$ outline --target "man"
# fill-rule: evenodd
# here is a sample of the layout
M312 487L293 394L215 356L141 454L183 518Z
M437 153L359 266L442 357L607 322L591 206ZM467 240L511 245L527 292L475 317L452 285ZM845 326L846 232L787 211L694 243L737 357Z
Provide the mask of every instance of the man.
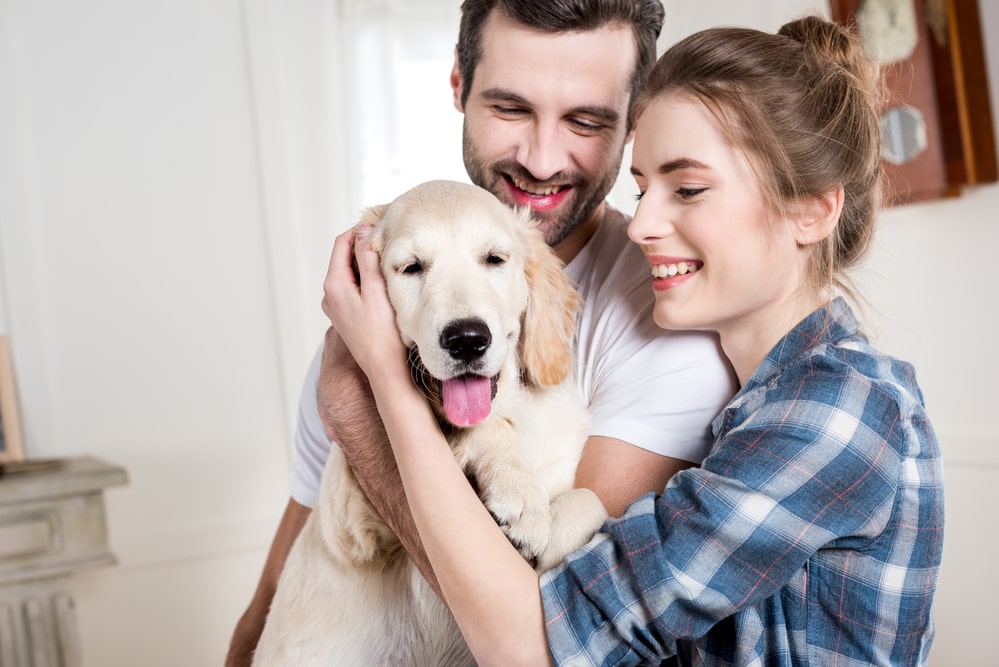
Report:
M634 98L655 58L655 44L664 16L659 0L564 0L542 3L531 0L465 0L451 81L456 109L464 114L463 157L470 179L511 205L529 206L549 242L579 286L585 301L576 340L576 374L591 413L591 428L575 482L596 492L610 514L616 516L634 499L648 492L660 492L673 474L702 460L709 446L709 423L735 390L734 380L711 335L662 333L653 322L647 261L626 236L626 217L606 204L605 198L618 175L624 144L630 139ZM227 665L246 664L258 637L286 555L318 497L319 479L333 439L343 448L361 485L432 584L435 580L420 546L383 430L363 379L332 331L308 373L300 407L291 497L273 543L257 590L234 635Z

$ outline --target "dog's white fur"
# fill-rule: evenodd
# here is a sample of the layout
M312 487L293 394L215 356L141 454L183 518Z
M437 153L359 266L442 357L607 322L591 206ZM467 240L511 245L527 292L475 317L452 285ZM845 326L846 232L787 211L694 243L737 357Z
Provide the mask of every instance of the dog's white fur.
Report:
M483 423L463 429L447 425L435 382L427 381L425 391L437 411L457 460L478 485L480 496L515 545L543 571L589 539L606 517L603 506L589 490L572 490L574 474L587 433L588 418L571 373L571 345L579 299L555 257L526 213L516 214L483 189L458 183L431 181L409 191L390 204L369 209L359 225L372 225L371 243L378 252L401 335L426 369L425 375L440 380L468 373L497 377L491 414ZM433 666L474 664L453 619L364 496L339 449L334 446L321 483L319 501L287 559L253 665ZM487 348L474 360L456 358L443 348L442 333L451 324L472 321L485 323L492 338Z

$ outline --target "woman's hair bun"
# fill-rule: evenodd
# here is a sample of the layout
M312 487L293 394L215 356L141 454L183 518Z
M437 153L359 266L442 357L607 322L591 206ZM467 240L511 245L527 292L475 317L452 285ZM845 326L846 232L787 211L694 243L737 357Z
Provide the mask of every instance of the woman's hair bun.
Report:
M881 89L878 68L865 49L856 30L844 27L816 16L809 16L786 23L777 33L783 35L800 43L813 53L817 59L836 65L857 81L860 87L875 98L879 98Z

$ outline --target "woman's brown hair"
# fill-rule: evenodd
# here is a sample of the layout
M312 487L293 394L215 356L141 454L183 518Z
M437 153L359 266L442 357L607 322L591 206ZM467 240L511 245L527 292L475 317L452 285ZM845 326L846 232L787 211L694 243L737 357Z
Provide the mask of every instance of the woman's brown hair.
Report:
M663 92L688 94L704 103L715 115L728 139L747 154L772 209L783 214L793 210L797 203L844 188L844 204L834 232L814 249L810 274L818 287L839 287L851 292L842 272L852 266L865 254L872 240L881 182L878 72L853 32L815 16L786 23L776 34L741 28L718 28L699 32L677 43L661 57L649 75L638 111Z

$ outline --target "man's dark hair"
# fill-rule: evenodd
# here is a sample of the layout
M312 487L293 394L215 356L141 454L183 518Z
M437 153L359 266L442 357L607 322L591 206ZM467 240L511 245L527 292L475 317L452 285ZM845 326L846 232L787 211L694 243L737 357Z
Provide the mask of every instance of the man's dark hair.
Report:
M636 65L632 74L628 127L632 126L634 106L646 78L656 59L656 41L660 33L664 18L664 8L659 0L464 0L461 7L461 18L457 48L458 61L463 84L461 102L464 107L471 87L474 73L482 53L482 28L494 9L515 22L536 30L553 33L595 30L609 24L631 25L636 45Z

